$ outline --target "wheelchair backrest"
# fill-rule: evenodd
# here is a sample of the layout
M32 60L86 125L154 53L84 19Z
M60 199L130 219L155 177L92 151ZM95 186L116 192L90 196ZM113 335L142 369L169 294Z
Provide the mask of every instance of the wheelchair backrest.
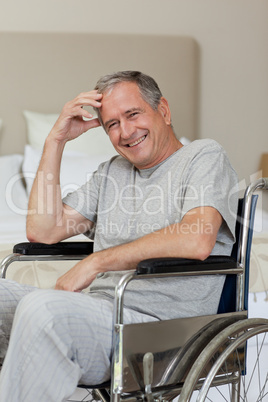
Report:
M250 256L253 234L254 220L257 201L258 197L257 195L253 195L251 200L250 213L249 227L245 260L245 267L244 290L244 309L248 311L249 276L250 260ZM237 279L235 275L227 275L221 297L218 309L218 313L225 313L232 312L236 311L236 289ZM238 261L241 239L244 222L244 215L245 197L240 199L239 198L238 207L236 225L235 233L236 237L236 241L233 247L231 256Z

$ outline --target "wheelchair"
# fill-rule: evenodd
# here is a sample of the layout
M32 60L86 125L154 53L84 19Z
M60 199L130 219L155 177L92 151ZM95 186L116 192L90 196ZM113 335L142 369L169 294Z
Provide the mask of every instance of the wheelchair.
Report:
M211 256L203 261L173 258L152 259L141 261L135 271L131 271L122 277L115 291L114 326L113 335L113 351L110 382L96 386L84 385L79 386L92 390L92 400L113 401L169 401L178 398L180 402L197 401L209 401L218 402L222 400L235 402L244 401L252 402L259 401L268 401L268 366L263 347L268 347L268 320L260 318L248 318L248 295L250 254L253 231L254 214L258 196L253 193L260 189L268 189L268 178L263 178L254 182L247 188L243 199L239 200L236 229L236 242L231 256ZM226 275L225 282L217 314L213 315L184 318L138 324L124 324L123 316L124 306L124 295L130 281L154 278L196 276L200 275ZM1 262L1 277L5 279L8 266L15 261L28 261L77 260L83 258L93 251L93 244L89 242L64 242L52 245L47 245L36 243L21 243L14 246L13 253Z

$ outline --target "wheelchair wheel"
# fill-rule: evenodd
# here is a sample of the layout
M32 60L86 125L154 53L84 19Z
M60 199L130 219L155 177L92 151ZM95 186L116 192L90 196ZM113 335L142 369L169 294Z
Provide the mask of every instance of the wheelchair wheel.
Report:
M187 376L179 398L179 402L229 401L234 402L249 401L251 402L268 401L268 361L267 357L268 349L268 320L260 319L245 319L229 326L215 337L204 349L195 362Z
M98 401L106 402L110 402L110 396L109 391L105 389L99 388L93 389L95 388L88 388L87 386L81 385L77 388L82 388L85 392L85 393L78 396L77 395L73 396L76 398L74 401L73 397L66 402L72 402L70 401L77 402L100 402ZM77 399L78 397L79 399L78 401Z

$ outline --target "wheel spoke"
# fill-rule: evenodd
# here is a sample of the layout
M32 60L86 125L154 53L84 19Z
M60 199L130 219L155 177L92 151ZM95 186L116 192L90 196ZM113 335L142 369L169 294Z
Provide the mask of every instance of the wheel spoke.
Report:
M268 395L268 391L264 394L268 379L268 373L266 376L266 379L261 391L260 395L257 401L257 402L262 401L265 396Z
M262 319L247 319L238 323L232 324L227 327L212 340L202 352L189 372L181 393L182 400L186 400L192 393L199 380L203 378L203 384L198 393L196 400L201 402L208 401L263 402L267 399L268 388L267 360L264 355L267 355L266 346L268 327L268 320ZM207 365L209 373L203 377L204 371L200 371ZM244 361L245 357L248 360L247 369Z

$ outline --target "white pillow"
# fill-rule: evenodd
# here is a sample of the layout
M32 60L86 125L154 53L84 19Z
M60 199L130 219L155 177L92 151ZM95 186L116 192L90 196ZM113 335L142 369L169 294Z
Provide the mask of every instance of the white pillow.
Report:
M65 149L85 153L89 155L109 155L113 156L116 152L109 139L109 138L104 129L100 126L89 130L75 140L68 142ZM59 115L57 114L48 114L38 113L26 110L23 113L26 120L27 128L27 135L28 143L33 147L37 149L42 149L46 138L56 121Z
M191 142L188 138L184 137L180 137L179 140L183 145L187 145L191 143Z
M27 131L27 135L28 143L35 148L42 149L46 138L56 121L59 115L57 114L45 114L37 113L25 110L23 113L26 121Z
M23 184L21 169L23 159L23 155L14 154L10 155L0 156L0 209L1 215L7 215L11 213L15 213L25 215L27 211L27 197L26 190Z
M64 196L68 193L75 190L87 181L100 164L106 160L110 159L110 155L96 155L90 156L81 153L70 151L64 151L61 167L61 172L60 179L62 192L62 196ZM23 175L26 182L27 194L30 194L31 189L41 157L42 151L35 149L29 145L25 145L24 159L22 167Z

